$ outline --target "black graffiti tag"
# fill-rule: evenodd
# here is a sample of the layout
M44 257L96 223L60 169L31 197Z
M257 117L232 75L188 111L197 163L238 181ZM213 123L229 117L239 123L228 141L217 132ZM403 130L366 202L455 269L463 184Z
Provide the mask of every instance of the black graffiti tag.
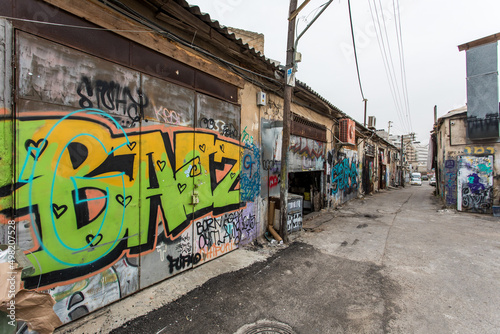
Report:
M119 83L112 81L96 80L92 81L89 77L83 76L77 88L77 93L80 97L79 104L81 108L95 108L121 112L130 118L132 122L139 122L143 114L143 109L149 105L149 99L139 88L134 92L128 87L122 87Z
M182 255L176 258L171 257L173 256L167 255L167 259L169 262L169 272L171 275L174 271L174 269L179 270L181 270L192 264L193 265L195 265L201 261L201 254L197 253L196 254Z

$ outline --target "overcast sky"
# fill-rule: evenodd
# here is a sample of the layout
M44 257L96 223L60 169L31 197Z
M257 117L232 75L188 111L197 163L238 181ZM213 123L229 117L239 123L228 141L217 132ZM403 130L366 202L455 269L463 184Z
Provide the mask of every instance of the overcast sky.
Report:
M351 7L362 87L368 102L368 116L375 116L377 129L388 129L388 122L392 121L391 134L406 134L413 130L417 135L417 140L427 144L433 123L433 107L438 105L438 116L466 104L465 52L459 52L457 46L470 41L500 32L500 0L399 0L399 7L406 79L408 108L397 108L394 99L395 94L405 101L402 84L393 0L352 0ZM298 68L297 78L307 84L326 99L359 122L363 123L363 103L358 83L351 38L347 0L334 0L301 39L297 50L302 53L302 60ZM263 33L265 37L265 55L284 64L286 55L287 16L289 5L288 0L188 0L189 4L197 5L222 25ZM389 41L392 57L387 56L390 68L394 67L397 80L396 89L402 92L392 94L376 31L375 3L380 17L385 17L385 31L381 20L384 42ZM303 29L326 0L313 0L299 13L298 32ZM304 0L298 0L299 6Z

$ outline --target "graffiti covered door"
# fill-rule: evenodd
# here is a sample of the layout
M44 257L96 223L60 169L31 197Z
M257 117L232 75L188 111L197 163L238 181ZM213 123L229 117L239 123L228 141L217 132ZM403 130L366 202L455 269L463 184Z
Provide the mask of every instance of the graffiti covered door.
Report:
M246 140L244 147L239 143L240 123L240 107L202 94L195 91L30 34L18 31L16 35L16 89L15 112L16 140L14 185L0 184L3 189L13 189L14 207L2 198L0 209L3 215L14 208L18 243L35 267L35 272L22 280L26 288L49 289L56 301L54 309L63 322L71 321L149 285L225 253L256 236L256 206L253 202L260 193L260 154L252 140ZM240 162L244 156L244 168ZM240 194L242 183L245 190Z
M373 179L374 163L374 159L373 157L365 156L363 167L363 189L365 194L370 194L373 190Z
M380 168L379 185L379 189L385 189L387 184L387 172L386 165L384 164L380 164Z
M147 286L190 268L198 259L193 252L192 242L193 238L193 229L192 225L193 213L192 197L195 172L199 167L194 149L194 124L195 94L193 90L156 78L142 74L142 88L148 99L148 105L144 109L143 121L141 128L141 187L140 191L141 205L141 225L147 226L148 237L144 239L141 249L140 266L140 287Z
M460 211L466 211L482 213L491 213L493 201L493 156L460 156L458 161L457 184L457 209Z
M232 250L237 246L236 239L236 228L238 224L240 212L240 147L239 143L240 107L202 94L197 94L197 130L195 135L194 148L196 159L192 172L194 179L194 188L192 198L195 213L194 228L194 253L199 254L202 262L210 260Z

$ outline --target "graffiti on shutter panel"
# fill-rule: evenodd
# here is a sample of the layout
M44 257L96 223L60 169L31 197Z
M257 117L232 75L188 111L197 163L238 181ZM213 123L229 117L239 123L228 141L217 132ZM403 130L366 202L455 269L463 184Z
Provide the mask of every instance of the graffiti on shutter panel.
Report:
M493 200L493 156L482 157L472 156L462 156L459 158L457 178L457 209L460 211L466 211L482 213L491 213Z

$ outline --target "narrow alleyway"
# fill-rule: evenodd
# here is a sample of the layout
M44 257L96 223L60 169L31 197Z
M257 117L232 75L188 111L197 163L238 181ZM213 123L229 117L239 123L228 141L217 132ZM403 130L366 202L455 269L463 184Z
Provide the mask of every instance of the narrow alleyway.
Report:
M425 181L424 186L385 191L362 199L351 201L339 210L319 215L304 223L305 231L301 232L288 247L279 249L267 247L251 246L244 251L238 250L243 256L246 251L269 255L266 259L239 270L216 276L173 302L125 324L112 333L235 333L246 324L267 320L273 322L277 333L495 333L500 330L500 317L497 311L500 304L500 237L498 218L482 215L456 213L451 210L443 210L432 194L433 189ZM119 303L110 308L122 308L121 313L129 319L134 312L134 306L121 307ZM89 322L72 331L92 333L98 330ZM260 333L246 329L237 333ZM262 329L273 325L259 322ZM106 311L117 316L117 311ZM164 291L166 298L172 292ZM154 298L164 298L161 293ZM215 261L204 266L216 265ZM70 332L63 328L60 332Z

